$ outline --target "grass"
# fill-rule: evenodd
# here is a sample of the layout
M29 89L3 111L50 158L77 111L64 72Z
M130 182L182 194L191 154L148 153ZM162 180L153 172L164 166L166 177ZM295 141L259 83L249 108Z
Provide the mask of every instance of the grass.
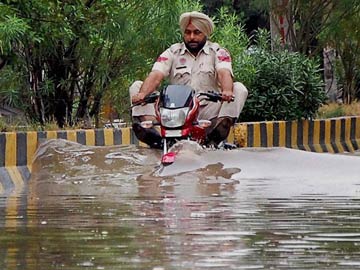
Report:
M10 123L6 121L0 117L0 132L17 132L38 131L45 131L58 130L62 130L57 125L55 121L49 122L42 126L41 125L36 123L32 123L28 124L24 122L24 120L15 119ZM77 126L63 128L63 130L72 130L81 129L83 128L79 125L75 125Z
M331 103L324 105L321 107L319 109L316 116L316 119L324 119L337 117L348 116L360 116L360 102L356 102L349 104L345 104Z

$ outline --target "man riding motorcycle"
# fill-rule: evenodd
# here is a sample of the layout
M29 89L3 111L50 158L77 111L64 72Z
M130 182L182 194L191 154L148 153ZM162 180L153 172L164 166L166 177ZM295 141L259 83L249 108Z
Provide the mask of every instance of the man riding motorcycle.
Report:
M183 13L180 17L179 22L181 31L183 35L183 42L174 44L160 55L154 64L151 72L144 81L137 81L132 84L129 89L132 104L140 102L149 94L156 90L164 79L168 78L170 84L187 85L192 87L197 93L207 91L217 91L221 93L223 102L218 103L202 101L197 119L210 120L212 125L206 129L207 139L206 144L212 144L216 146L221 142L227 138L231 127L235 122L240 114L246 100L248 92L245 86L239 82L233 82L233 74L230 54L216 43L211 42L207 39L213 31L214 27L213 21L206 15L199 12L194 11ZM161 148L161 137L155 128L146 129L140 126L140 122L148 120L155 120L154 104L145 104L132 107L133 129L138 139L144 142L154 148Z

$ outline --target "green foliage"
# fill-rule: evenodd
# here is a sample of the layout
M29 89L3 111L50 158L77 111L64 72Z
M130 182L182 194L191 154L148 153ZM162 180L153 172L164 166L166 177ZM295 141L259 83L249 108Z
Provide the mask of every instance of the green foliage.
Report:
M0 5L0 60L4 59L9 60L7 66L0 70L0 93L2 100L15 105L23 104L29 116L44 125L56 119L59 125L73 124L72 119L81 119L90 116L99 117L101 104L110 103L119 112L127 111L129 105L128 86L135 80L144 79L158 55L171 44L182 40L177 20L182 12L196 10L200 11L204 8L198 1L186 0L133 0L125 1L113 0L91 1L23 0L4 0ZM268 50L266 38L261 40L257 48L249 54L249 40L244 32L243 24L233 12L234 8L221 7L214 17L216 24L215 31L211 39L228 49L232 56L235 79L244 83L249 89L250 95L241 119L254 120L291 119L312 116L322 99L320 92L321 84L318 67L314 61L306 59L302 55L277 52L273 54ZM229 6L232 1L225 0L221 1ZM259 0L255 3L260 3L264 0ZM125 118L123 113L120 117Z
M230 53L232 57L233 70L235 79L240 81L247 85L250 83L256 70L252 64L250 57L246 52L250 44L249 39L245 33L243 25L238 16L227 9L227 8L223 7L218 10L218 12L214 20L216 27L214 33L211 38L214 41L219 43L223 47L227 49Z
M267 12L270 8L270 1L268 0L251 0L249 4L250 4L251 11L252 10L262 12L265 10L267 10Z
M14 74L13 70L9 67L5 67L1 72L0 81L0 102L19 108L24 108L24 104L22 104L21 97L21 93L19 90L21 87L21 78L14 80L16 73Z
M25 33L28 29L28 25L23 20L13 16L5 16L4 21L3 19L0 23L0 53L3 53L10 49L12 41L15 40L19 42L21 38Z
M316 60L308 58L302 54L285 51L271 51L269 32L265 30L259 30L257 34L256 46L249 47L249 39L244 33L244 29L237 16L231 13L225 8L221 8L215 19L216 25L216 29L212 39L220 44L229 50L232 56L233 62L233 69L236 81L240 81L246 85L249 91L249 96L247 100L243 111L240 116L241 121L282 120L292 120L304 118L313 118L320 105L324 102L325 98L320 68Z
M178 16L185 9L201 9L199 2L184 0L143 1L139 0L123 1L114 0L94 1L20 0L16 1L4 0L0 5L0 62L7 61L9 70L5 73L3 68L0 73L0 81L9 84L8 74L12 74L14 80L19 79L16 91L23 104L29 104L27 112L33 119L43 124L56 118L60 126L73 123L72 119L80 119L88 115L98 117L101 105L105 96L120 107L128 107L128 86L134 79L143 79L159 53L171 43L179 39ZM13 100L12 89L2 84L3 97Z
M224 7L220 9L215 18L216 28L211 40L217 42L229 50L232 56L233 62L233 69L236 81L240 81L246 85L249 91L249 97L245 104L244 110L240 116L241 121L278 120L291 120L305 118L312 118L319 107L325 100L325 94L323 90L320 67L316 61L298 53L293 53L286 51L271 51L269 32L265 30L259 30L257 35L256 46L249 47L249 39L244 33L243 26L236 15L232 13Z
M251 79L247 85L249 91L249 95L243 111L240 117L241 121L283 120L291 120L313 118L320 105L325 101L325 97L319 64L313 59L308 58L298 53L293 53L286 51L276 51L272 52L265 46L259 44L251 53L250 61L256 71L250 75Z

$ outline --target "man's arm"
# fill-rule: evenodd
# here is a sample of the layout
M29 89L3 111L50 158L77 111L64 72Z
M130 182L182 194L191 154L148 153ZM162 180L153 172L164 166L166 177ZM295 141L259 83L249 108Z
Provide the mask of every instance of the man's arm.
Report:
M153 70L144 81L142 85L138 94L133 96L132 99L132 103L135 103L141 101L149 94L155 91L157 88L161 83L164 78L164 75L161 71Z
M230 70L229 70L225 68L222 68L217 71L218 75L218 79L221 89L222 96L224 101L231 101L233 97L233 79Z

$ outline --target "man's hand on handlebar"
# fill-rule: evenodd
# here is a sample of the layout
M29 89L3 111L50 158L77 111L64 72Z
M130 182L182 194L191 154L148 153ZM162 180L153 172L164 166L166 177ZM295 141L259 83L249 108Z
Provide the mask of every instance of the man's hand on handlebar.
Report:
M218 102L218 101L222 102L226 101L229 102L233 102L235 97L234 96L232 92L233 91L227 91L220 93L221 92L210 91L206 92L202 92L198 94L198 97L205 97L202 99L214 102Z
M133 96L132 99L132 106L144 105L150 103L155 103L158 98L160 93L156 92L146 95L144 93L140 92L139 93Z
M132 104L141 104L143 102L145 97L146 97L146 94L140 92L136 94L137 95L132 96Z
M232 91L224 90L226 91L222 91L221 96L222 94L222 100L225 101L230 102L234 101L234 96Z

